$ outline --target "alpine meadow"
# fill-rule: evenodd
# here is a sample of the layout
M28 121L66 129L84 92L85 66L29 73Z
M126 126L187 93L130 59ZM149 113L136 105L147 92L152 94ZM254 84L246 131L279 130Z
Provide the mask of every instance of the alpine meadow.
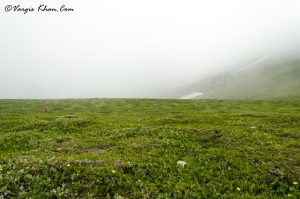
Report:
M300 199L300 0L125 0L42 0L6 0L0 2L0 199L185 199Z
M300 101L222 100L167 100L145 99L97 99L75 100L0 100L1 161L0 165L0 194L5 198L157 198L276 198L300 198L299 184L300 178L300 134ZM44 112L40 107L49 106L49 112Z

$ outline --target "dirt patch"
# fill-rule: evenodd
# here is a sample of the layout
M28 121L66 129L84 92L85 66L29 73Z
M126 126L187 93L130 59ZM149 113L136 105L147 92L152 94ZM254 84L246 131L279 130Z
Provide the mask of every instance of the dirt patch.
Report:
M104 153L107 151L105 149L93 148L89 149L88 148L87 152L92 153Z
M70 166L74 165L79 166L84 166L97 167L101 167L105 166L105 161L103 160L91 161L93 160L80 160L76 161L67 161L65 164Z
M104 153L109 149L113 148L113 147L117 145L114 144L99 144L101 145L94 146L92 147L87 149L86 151L90 153Z

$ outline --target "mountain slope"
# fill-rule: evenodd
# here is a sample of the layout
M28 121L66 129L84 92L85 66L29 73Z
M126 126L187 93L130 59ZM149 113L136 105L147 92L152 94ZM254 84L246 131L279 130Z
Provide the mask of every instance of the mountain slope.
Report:
M240 70L237 72L233 71L205 79L187 89L203 93L202 95L196 98L211 99L300 99L300 60L294 60L273 64L275 63L261 63L252 67L245 68L245 70Z

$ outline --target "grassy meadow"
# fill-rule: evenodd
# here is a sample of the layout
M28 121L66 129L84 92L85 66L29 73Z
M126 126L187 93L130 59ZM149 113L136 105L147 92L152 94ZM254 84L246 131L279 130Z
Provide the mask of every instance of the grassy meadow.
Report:
M97 99L71 100L0 100L0 198L172 198L300 198L300 101L250 101L228 100L165 100L143 99ZM45 106L49 107L49 113L42 111Z

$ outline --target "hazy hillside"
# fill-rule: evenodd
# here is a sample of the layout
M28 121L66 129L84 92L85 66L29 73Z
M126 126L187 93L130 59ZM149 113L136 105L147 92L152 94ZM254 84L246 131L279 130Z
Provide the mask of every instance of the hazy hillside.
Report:
M300 60L295 60L291 61L286 61L279 63L265 63L265 62L248 67L214 76L203 80L187 88L184 95L189 94L186 92L200 92L203 94L195 98L205 98L228 99L283 99L292 98L290 99L300 98Z

